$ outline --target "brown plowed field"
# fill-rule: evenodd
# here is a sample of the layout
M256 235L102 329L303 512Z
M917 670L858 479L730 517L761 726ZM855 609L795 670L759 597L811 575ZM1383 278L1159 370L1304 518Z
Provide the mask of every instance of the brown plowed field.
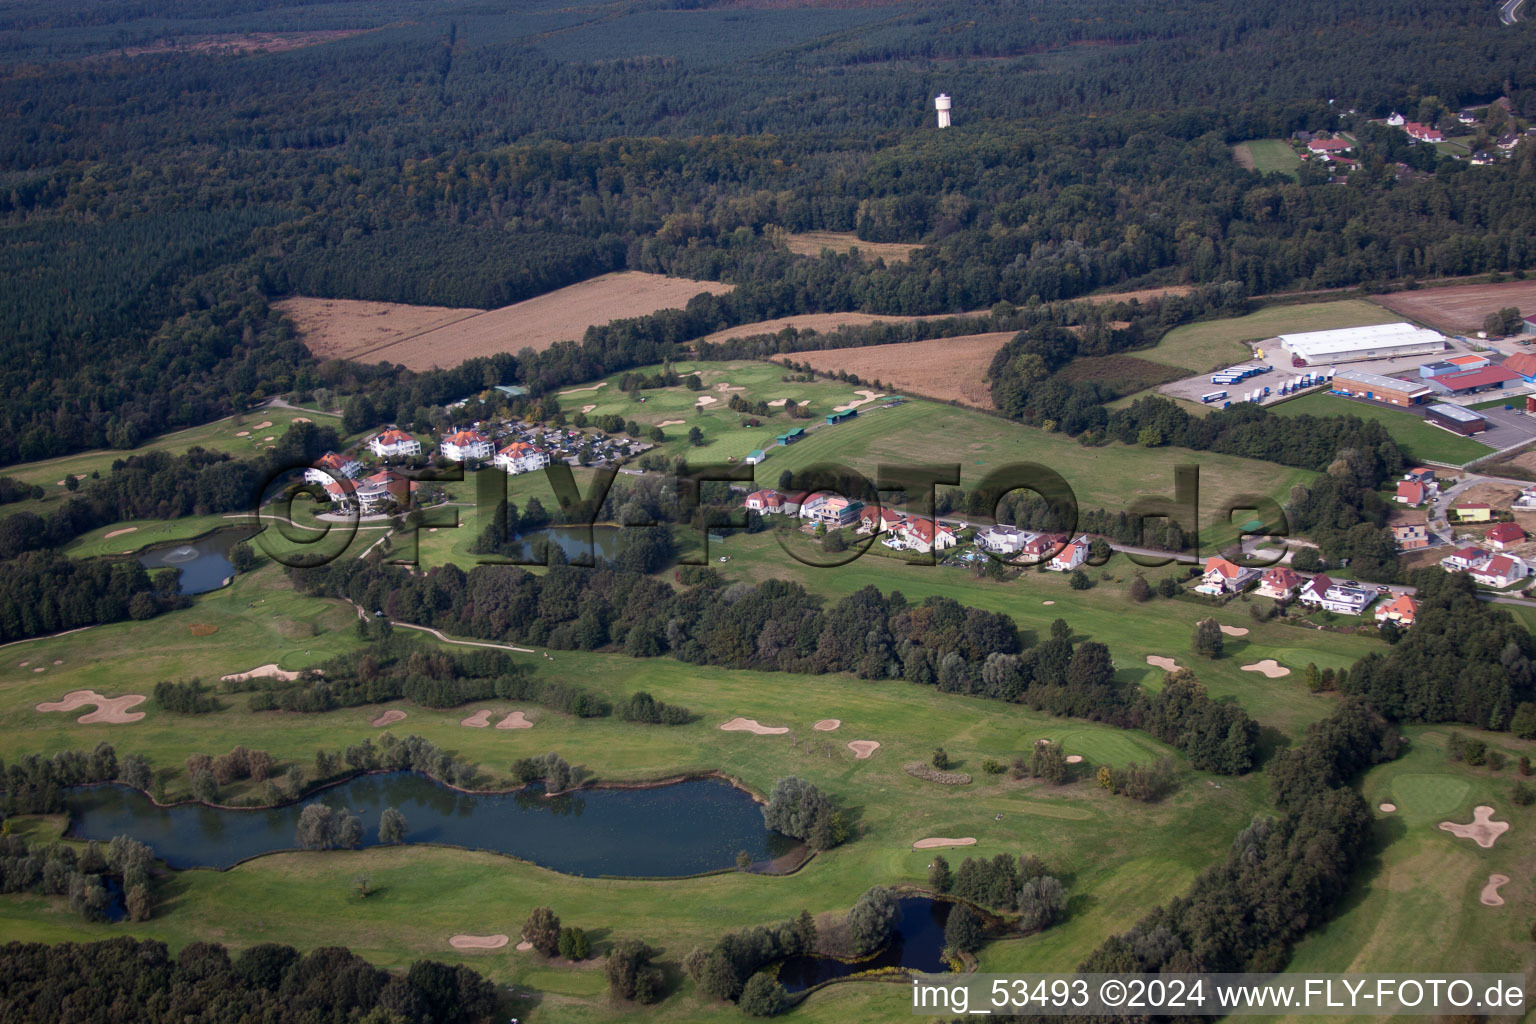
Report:
M1495 284L1481 284L1430 288L1371 297L1373 301L1394 312L1418 321L1442 332L1463 334L1481 330L1486 315L1506 307L1515 307L1528 314L1536 311L1536 279Z
M280 305L299 323L304 342L318 358L348 358L368 362L388 361L415 370L456 366L470 358L530 348L540 352L559 340L579 341L587 327L683 306L701 291L719 295L731 290L731 285L637 272L622 272L604 275L514 304L489 311L293 298Z
M906 243L879 243L860 240L852 233L819 231L789 234L786 238L786 245L792 253L818 257L824 247L841 253L857 247L865 260L871 262L877 257L883 259L886 263L905 262L915 250L922 248L922 244Z
M795 353L788 357L799 363L808 363L818 371L843 371L854 374L867 381L878 379L885 391L904 391L944 401L957 401L976 408L994 409L989 389L983 379L995 354L1016 332L994 332L905 343Z

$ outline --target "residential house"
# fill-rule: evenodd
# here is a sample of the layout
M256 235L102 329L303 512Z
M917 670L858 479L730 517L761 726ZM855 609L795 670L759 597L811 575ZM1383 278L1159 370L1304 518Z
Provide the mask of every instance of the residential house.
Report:
M363 514L371 515L383 513L392 503L402 509L409 504L411 481L389 469L384 469L367 477L358 483L355 492L355 498Z
M1531 575L1530 566L1517 556L1501 554L1492 557L1481 567L1470 570L1473 579L1482 585L1498 588L1507 587Z
M1404 116L1394 110L1386 120L1386 125L1397 127L1403 127L1406 123Z
M1352 144L1346 140L1341 138L1323 139L1314 139L1308 142L1307 148L1310 153L1322 156L1324 160L1352 149Z
M1261 569L1240 566L1220 556L1214 556L1206 560L1201 583L1192 589L1198 592L1215 595L1239 593L1250 583L1261 575Z
M823 493L816 495L803 504L798 512L801 517L823 525L829 528L839 528L851 525L857 521L864 506L863 502L847 498L841 495Z
M1403 628L1411 627L1415 621L1419 605L1411 595L1403 594L1377 607L1374 613L1378 625L1390 621Z
M1522 316L1521 334L1526 335L1536 335L1536 314Z
M1418 481L1406 479L1398 482L1396 490L1395 500L1400 503L1416 506L1423 504L1429 497L1426 486Z
M1470 161L1474 166L1487 166L1492 164L1500 158L1496 153L1486 150L1477 150L1471 154Z
M1300 595L1301 602L1308 605L1317 606L1338 614L1359 615L1377 596L1375 591L1361 587L1352 587L1335 582L1325 575L1319 574L1304 587Z
M1066 535L1053 533L1034 534L1023 543L1019 550L1019 555L1032 559L1037 562L1059 546L1063 545L1067 539Z
M952 528L927 518L912 517L904 520L900 528L901 538L909 549L923 553L949 548L958 544Z
M1527 540L1527 533L1518 525L1511 522L1496 525L1485 532L1485 539L1494 550L1504 551Z
M797 501L774 490L763 489L751 493L745 500L744 504L746 508L764 515L775 514L786 514L793 515L799 511L800 506Z
M1489 552L1477 547L1467 546L1458 549L1440 560L1441 566L1448 572L1459 572L1479 569L1485 565L1492 557Z
M493 465L512 475L535 471L550 465L550 455L528 442L517 441L506 446L499 451L493 460Z
M1426 522L1404 522L1390 525L1390 528L1399 551L1415 550L1428 547L1430 543L1430 538Z
M860 534L871 534L892 533L900 527L902 522L902 516L894 511L883 507L875 508L866 506L860 513L860 522L856 532Z
M1256 593L1279 600L1288 600L1293 596L1296 589L1303 584L1304 580L1298 573L1286 567L1277 566L1263 573Z
M1027 541L1036 535L1011 526L998 525L979 527L974 536L975 544L982 549L996 554L1013 555L1019 553Z
M1426 486L1437 486L1435 470L1425 467L1414 467L1405 473L1402 479L1406 481L1420 482Z
M380 458L408 457L419 455L422 450L421 443L405 432L391 427L372 438L368 443L369 448Z
M1458 122L1464 125L1470 125L1478 123L1478 116L1474 110L1463 110L1458 113L1457 118Z
M1516 133L1508 133L1498 138L1497 145L1500 150L1507 152L1512 150L1519 144L1521 136Z
M1526 508L1524 509L1536 508L1536 486L1525 488L1514 500L1512 504L1517 508Z
M363 465L354 457L327 452L315 462L314 467L305 471L304 481L325 484L328 480L344 479L355 480L362 474Z
M452 461L461 462L481 460L491 457L493 449L492 442L485 435L473 430L459 430L443 438L440 447L443 456Z
M1491 522L1493 509L1486 503L1465 503L1451 506L1451 511L1455 517L1456 521L1463 523L1478 522Z
M1418 142L1436 143L1444 141L1444 137L1441 131L1430 126L1417 122L1405 121L1402 125L1403 129L1409 136L1411 141Z
M1089 539L1085 533L1068 544L1049 561L1046 567L1051 570L1065 572L1073 571L1085 563L1089 555Z

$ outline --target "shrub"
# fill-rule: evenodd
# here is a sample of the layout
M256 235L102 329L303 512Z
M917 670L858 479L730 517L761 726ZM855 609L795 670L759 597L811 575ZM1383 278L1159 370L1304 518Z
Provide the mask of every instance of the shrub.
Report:
M784 988L776 978L764 972L758 972L747 981L740 998L739 1005L745 1013L752 1016L767 1017L779 1014L787 1007L787 997Z
M874 886L865 892L850 911L848 917L850 936L856 955L863 955L877 951L887 944L900 918L900 908L893 891L883 886Z

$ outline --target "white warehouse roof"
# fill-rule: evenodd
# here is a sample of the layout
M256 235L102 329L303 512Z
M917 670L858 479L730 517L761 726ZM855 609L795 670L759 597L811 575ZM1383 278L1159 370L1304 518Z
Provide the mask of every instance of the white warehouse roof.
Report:
M1325 360L1329 358L1353 353L1423 347L1423 351L1442 351L1446 342L1442 334L1404 322L1396 323L1282 335L1278 338L1290 352L1307 360Z

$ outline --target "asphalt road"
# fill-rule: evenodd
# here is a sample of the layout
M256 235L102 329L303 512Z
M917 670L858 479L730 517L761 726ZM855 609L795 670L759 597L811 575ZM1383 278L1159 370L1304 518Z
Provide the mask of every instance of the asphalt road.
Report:
M1525 0L1506 0L1500 7L1499 15L1502 23L1509 25L1515 24L1518 19L1518 12L1524 1Z

